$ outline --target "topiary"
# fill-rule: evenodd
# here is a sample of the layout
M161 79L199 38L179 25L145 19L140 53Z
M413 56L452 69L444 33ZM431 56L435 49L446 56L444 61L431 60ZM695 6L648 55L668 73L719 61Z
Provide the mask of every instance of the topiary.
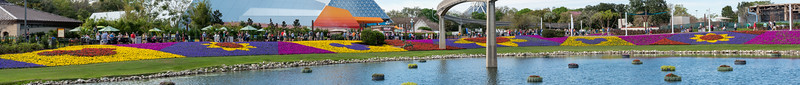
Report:
M378 31L367 30L363 30L365 31L362 31L360 37L362 38L362 42L365 44L370 45L381 45L385 44L385 38L384 34Z

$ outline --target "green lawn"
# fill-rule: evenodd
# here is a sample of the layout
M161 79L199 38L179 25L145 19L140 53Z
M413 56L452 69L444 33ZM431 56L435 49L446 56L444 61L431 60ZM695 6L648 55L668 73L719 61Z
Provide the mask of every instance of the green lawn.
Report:
M143 74L170 71L177 71L226 64L225 65L255 63L265 61L276 62L280 62L306 60L318 60L331 59L335 60L346 59L361 59L377 57L397 57L420 56L452 54L480 54L484 53L485 49L465 49L463 50L424 51L393 52L379 53L353 53L331 54L310 54L288 55L267 55L245 56L206 57L183 58L144 60L106 63L49 67L14 69L0 69L0 84L5 83L23 83L24 81L41 80L76 79L77 78L94 78L106 76L113 76ZM584 47L562 46L545 46L523 47L504 47L498 48L498 53L521 52L540 52L563 51L596 51L619 50L676 50L800 50L800 45L652 45L650 46L592 46Z

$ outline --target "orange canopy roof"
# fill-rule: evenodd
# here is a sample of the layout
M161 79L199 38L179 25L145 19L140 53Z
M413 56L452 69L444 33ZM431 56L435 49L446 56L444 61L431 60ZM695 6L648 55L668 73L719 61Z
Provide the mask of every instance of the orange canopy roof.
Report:
M383 22L383 19L379 17L355 17L356 21L360 23L379 23Z
M332 28L359 28L360 26L357 21L351 14L348 10L340 8L329 6L325 6L325 7L314 23L315 27Z

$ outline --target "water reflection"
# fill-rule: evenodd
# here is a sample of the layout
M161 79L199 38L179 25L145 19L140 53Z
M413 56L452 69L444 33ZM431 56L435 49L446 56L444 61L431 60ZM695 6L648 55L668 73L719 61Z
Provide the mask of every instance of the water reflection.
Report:
M487 84L485 85L498 85L498 80L497 76L498 74L497 70L498 72L497 68L486 68L487 70L487 74L488 78L487 79Z

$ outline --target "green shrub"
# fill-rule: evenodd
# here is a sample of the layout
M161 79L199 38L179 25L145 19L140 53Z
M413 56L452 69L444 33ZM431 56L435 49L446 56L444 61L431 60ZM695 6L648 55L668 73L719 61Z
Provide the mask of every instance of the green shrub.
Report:
M331 35L331 40L345 40L345 37L340 34L333 34L335 35Z
M362 42L365 44L370 45L381 45L385 44L385 38L384 34L378 31L367 30L363 30L365 31L362 31L360 37L362 38Z
M18 44L14 44L0 45L0 54L6 54L17 53L30 52L38 50L41 50L45 48L42 45L34 43L20 43Z
M562 37L566 34L564 32L566 31L554 30L544 30L542 33L542 37L550 38L555 37Z
M432 31L432 28L428 27L420 27L417 29L423 30Z

